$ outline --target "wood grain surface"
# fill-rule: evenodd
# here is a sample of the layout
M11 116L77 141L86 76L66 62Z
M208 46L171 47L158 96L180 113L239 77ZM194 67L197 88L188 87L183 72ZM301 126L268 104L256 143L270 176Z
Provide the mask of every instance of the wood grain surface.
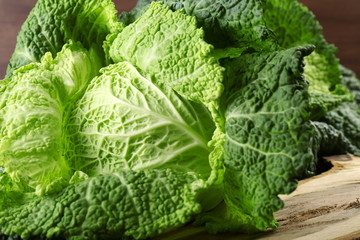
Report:
M338 56L342 64L352 69L360 76L360 0L299 0L311 9L315 14L323 27L324 35L328 42L333 43L338 47L339 51ZM37 0L0 0L0 80L5 74L7 65L16 44L16 37L22 24L25 20L28 14L35 4ZM136 0L114 0L116 6L119 12L131 9L136 3Z

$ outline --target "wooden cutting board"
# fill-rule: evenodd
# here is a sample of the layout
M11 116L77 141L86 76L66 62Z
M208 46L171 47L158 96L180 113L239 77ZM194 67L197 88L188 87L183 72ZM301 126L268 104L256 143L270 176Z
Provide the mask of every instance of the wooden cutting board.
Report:
M185 226L173 232L164 235L156 239L163 240L245 240L251 239L274 240L328 240L332 239L341 240L360 240L360 158L349 155L343 155L325 158L333 164L332 169L322 174L299 182L297 190L290 195L279 196L285 201L285 208L274 214L280 225L276 231L270 231L255 235L240 235L230 234L214 235L208 234L203 227L197 227Z

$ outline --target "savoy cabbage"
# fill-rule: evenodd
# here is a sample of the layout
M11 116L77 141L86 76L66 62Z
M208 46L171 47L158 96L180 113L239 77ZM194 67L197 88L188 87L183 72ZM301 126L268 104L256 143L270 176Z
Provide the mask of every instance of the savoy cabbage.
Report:
M142 239L158 235L190 222L205 225L209 232L256 232L279 227L273 213L284 206L278 194L289 194L296 188L298 179L315 173L318 156L351 152L360 155L360 134L359 81L351 71L340 66L335 47L324 40L320 26L311 12L295 0L239 0L227 1L165 0L161 1L139 0L133 11L120 13L118 20L114 4L109 0L39 0L18 34L18 41L0 90L0 234L24 238L111 239L126 237Z

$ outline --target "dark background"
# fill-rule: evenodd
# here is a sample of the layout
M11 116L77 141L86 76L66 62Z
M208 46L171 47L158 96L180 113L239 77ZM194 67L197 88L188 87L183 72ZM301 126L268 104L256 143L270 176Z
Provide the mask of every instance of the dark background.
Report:
M327 41L336 45L339 50L338 56L342 64L353 70L360 76L360 0L299 0L314 12L323 28L324 34ZM16 36L31 9L35 6L36 0L0 0L0 79L4 77L7 65L16 44ZM126 10L130 10L136 4L136 0L114 0L116 6L119 12Z

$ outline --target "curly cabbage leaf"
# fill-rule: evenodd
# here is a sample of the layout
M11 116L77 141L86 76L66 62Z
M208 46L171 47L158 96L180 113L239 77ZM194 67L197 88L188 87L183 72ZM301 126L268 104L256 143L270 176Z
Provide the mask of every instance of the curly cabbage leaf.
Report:
M226 138L224 147L225 151L225 166L224 185L226 206L202 216L197 221L205 222L209 231L214 232L230 231L235 232L250 232L262 231L270 228L277 229L277 223L272 214L283 207L283 202L278 198L278 194L288 194L296 188L297 182L296 178L304 172L314 157L311 149L313 133L307 110L309 106L308 86L304 80L302 74L303 57L311 53L312 47L302 48L298 47L273 53L251 54L245 55L230 62L232 71L236 89L227 101L225 130Z
M329 156L339 154L344 154L351 153L360 156L360 148L352 143L352 141L347 138L342 131L337 129L333 126L324 122L313 121L312 123L315 129L315 135L314 139L315 143L314 145L315 151L319 156Z
M75 103L73 111L64 114L63 125L67 128L63 133L62 146L58 146L72 176L68 183L60 193L39 197L23 194L16 204L12 204L0 213L0 223L3 233L10 235L17 234L27 238L32 235L61 236L71 239L86 237L95 238L95 233L109 237L120 233L137 238L143 238L155 235L189 221L196 214L203 210L211 209L223 199L222 177L218 161L209 161L209 155L218 156L212 152L213 148L207 144L211 139L215 126L209 111L201 104L191 102L173 90L168 82L162 83L153 72L148 73L129 62L121 62L101 70L102 76L93 79L80 100ZM77 198L90 204L119 209L119 214L114 217L107 216L96 206L80 205L76 220L69 219L78 203ZM94 189L94 201L87 191L93 186L92 182L106 175L111 179ZM129 191L130 200L121 200L124 194L118 195L113 199L109 189L113 187L117 191L124 188ZM211 58L212 67L218 71L217 75L221 77L222 68ZM163 178L153 175L149 176L148 172L160 172L172 176ZM111 185L112 180L124 175L119 184L127 187ZM12 218L14 214L23 215L22 222L15 224L18 219ZM164 187L155 185L152 190L148 190L152 182L162 183ZM64 203L59 214L54 214L53 208L58 209L60 203ZM138 181L133 187L129 187L127 182ZM37 219L39 212L49 214ZM8 191L8 203L14 192ZM169 61L168 66L172 67L177 62ZM141 201L145 204L141 210L138 205ZM133 218L123 213L126 209ZM175 71L172 76L168 74L170 79L177 75ZM149 192L149 199L142 195ZM197 55L198 61L202 61L201 56ZM71 228L73 221L78 224ZM193 83L199 79L192 77ZM217 85L222 90L220 81ZM99 201L101 190L103 196ZM206 80L214 76L210 74ZM115 221L120 223L114 226ZM29 227L26 223L32 223Z
M359 105L360 105L360 81L357 77L355 73L351 70L341 65L340 64L340 68L342 72L342 84L354 95L356 103Z
M222 82L222 75L223 69L215 58L209 56L213 46L205 42L203 39L204 32L197 28L195 18L178 11L173 13L167 6L160 3L152 3L150 8L133 24L126 27L109 43L110 47L110 56L114 62L128 61L138 68L142 71L152 75L159 83L165 83L183 96L190 100L203 103L207 103L217 99L221 94L223 89Z
M156 235L164 231L181 225L191 220L192 216L202 210L199 203L194 199L194 195L187 186L197 178L190 173L179 172L169 169L149 169L141 171L120 171L115 173L98 175L81 182L70 185L55 196L38 197L34 196L27 202L0 210L0 223L2 233L8 235L18 234L21 238L26 239L32 236L44 235L49 238L60 236L69 240L84 239L118 239L120 233L126 236L131 236L137 239L142 239Z
M360 109L359 105L354 102L349 103L343 103L338 107L331 111L325 114L320 120L332 126L336 129L342 132L356 147L360 149Z
M314 52L305 58L305 64L304 73L306 80L310 82L309 88L309 92L311 96L311 112L314 114L313 119L315 119L326 112L346 101L351 101L352 97L346 89L341 84L341 73L339 67L339 61L336 57L337 50L335 46L327 43L323 36L321 26L315 18L314 14L296 0L270 0L264 2L264 17L267 25L275 34L279 45L283 48L287 48L312 44L316 47Z
M354 102L349 102L343 103L338 107L326 113L320 120L321 121L328 124L333 127L342 134L346 137L346 139L354 145L360 150L360 107L357 102L353 101ZM355 154L359 154L359 151L349 149L348 152Z
M71 40L75 42L80 41L86 49L94 48L99 56L104 56L104 51L101 46L107 35L122 28L122 24L117 23L115 6L111 0L71 0L67 1L59 0L38 0L35 6L24 23L17 37L17 45L8 66L7 71L6 78L12 78L14 70L33 62L40 62L43 55L47 52L51 52L53 57L62 49L63 45L67 43ZM104 63L104 59L100 60Z
M351 102L345 102L336 108L332 110L327 112L319 118L319 120L323 126L326 125L321 132L321 135L326 135L330 136L336 133L335 136L339 136L337 142L339 142L333 149L332 153L336 152L337 154L342 153L350 153L360 155L359 149L360 149L360 112L359 101L360 97L359 93L360 87L360 81L352 71L341 66L342 74L342 82L345 87L355 96L355 100ZM331 143L333 144L328 144L328 149L335 144ZM337 151L334 150L341 148L341 150ZM329 138L326 136L321 138ZM322 146L326 145L326 141ZM327 131L326 129L332 129Z
M264 16L268 27L275 33L278 43L281 47L286 48L302 45L312 45L316 46L315 51L305 58L305 66L304 73L307 79L310 83L309 90L317 90L321 92L325 92L330 91L330 88L340 83L340 73L338 59L334 56L337 51L335 46L327 43L322 34L322 28L316 19L313 13L296 0L270 0L265 2L265 7ZM316 64L320 64L317 68Z
M132 24L126 27L120 33L110 35L105 46L108 46L110 56L114 62L129 61L142 72L148 73L156 83L168 86L174 90L184 98L190 100L201 103L208 107L214 119L215 124L219 129L223 129L224 121L223 117L219 109L219 100L223 90L222 80L224 68L220 66L218 60L212 56L213 46L204 41L204 32L197 27L195 18L187 15L180 11L172 12L169 7L160 3L153 2L148 10L136 21ZM210 156L210 164L214 170L211 175L208 181L218 184L222 182L222 160L224 152L222 143L224 138L221 130L217 130L210 144L214 148Z
M275 50L275 44L272 33L267 28L263 15L263 7L261 1L251 0L240 0L230 1L222 0L218 1L206 0L199 1L195 0L160 0L174 11L182 9L188 15L196 17L198 25L204 29L205 33L205 40L213 45L217 48L225 48L230 47L248 49L255 49L259 51L264 50ZM149 7L151 2L159 0L139 0L135 8L128 13L124 12L119 16L119 20L127 25L137 20Z
M211 115L203 105L187 101L175 93L172 89L165 85L158 85L140 74L133 65L128 62L121 62L102 69L102 75L92 80L84 95L73 110L67 123L68 148L65 157L72 169L82 171L92 176L105 172L113 172L119 170L138 170L150 168L168 168L180 170L186 172L196 172L207 178L211 169L208 162L208 156L212 149L207 144L210 140L215 128Z
M134 22L146 12L150 6L151 2L153 2L153 0L138 0L135 7L130 11L129 12L125 11L121 12L120 13L118 17L118 21L123 23L126 26Z
M62 136L62 128L68 107L84 90L88 83L98 72L101 66L95 50L87 51L78 44L66 44L54 60L50 53L45 54L40 63L34 63L23 67L14 72L13 78L5 83L0 90L0 166L5 167L5 171L19 188L34 189L39 194L55 191L69 180L71 172L63 155Z

